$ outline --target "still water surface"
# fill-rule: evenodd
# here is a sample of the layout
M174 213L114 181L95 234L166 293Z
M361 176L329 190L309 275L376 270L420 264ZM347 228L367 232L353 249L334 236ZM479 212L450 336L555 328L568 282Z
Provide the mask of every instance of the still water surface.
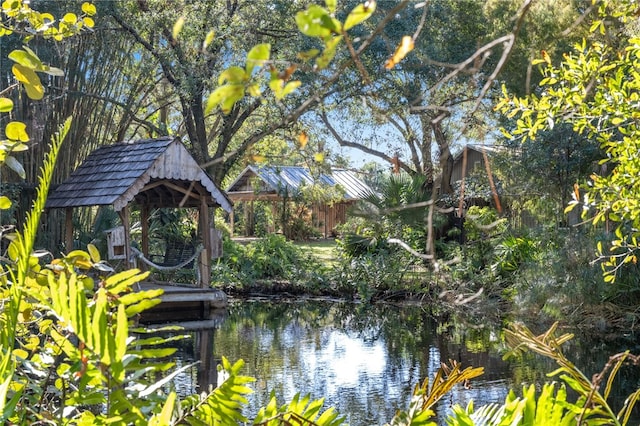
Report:
M268 404L271 391L275 391L279 405L289 400L297 393L310 394L313 399L325 397L325 407L334 406L350 425L382 425L391 420L397 409L406 409L415 385L434 375L441 362L451 359L461 362L463 367L482 366L486 370L482 376L473 380L470 387L457 386L437 408L438 423L443 425L453 403L465 405L473 398L475 407L491 403L502 403L510 388L521 389L524 384L543 381L545 373L556 369L552 363L537 357L505 361L501 358L505 350L499 325L481 324L463 326L437 322L422 307L382 305L370 307L337 301L303 301L291 302L262 300L233 303L214 329L202 329L193 333L194 339L180 346L177 363L184 364L200 359L200 364L178 378L176 384L179 393L188 394L218 381L215 365L223 355L232 362L242 358L246 363L243 373L258 379L251 385L255 392L249 396L249 410L243 414L252 419L259 408ZM575 362L590 376L600 369L614 349L574 342L568 348ZM629 383L638 386L638 371L626 371L621 376ZM621 401L628 392L621 387L619 391Z

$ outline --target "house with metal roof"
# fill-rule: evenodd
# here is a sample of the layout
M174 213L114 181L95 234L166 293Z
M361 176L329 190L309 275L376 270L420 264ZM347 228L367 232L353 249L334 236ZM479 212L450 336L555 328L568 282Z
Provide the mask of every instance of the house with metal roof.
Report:
M346 222L348 208L358 200L373 192L371 188L359 178L354 171L343 169L333 169L328 173L314 173L307 168L296 166L265 166L261 167L252 165L245 168L233 182L227 188L227 195L234 203L243 202L249 204L248 215L252 212L252 206L255 201L266 201L271 203L274 218L279 217L276 212L278 205L288 200L293 201L295 197L303 188L315 185L321 185L327 188L331 188L340 195L339 200L334 199L329 202L314 202L307 205L306 213L313 227L326 237L331 235L338 225ZM277 225L272 222L270 231L275 232ZM234 219L231 215L232 230L234 226ZM245 233L251 234L250 230L245 229Z
M112 206L119 216L121 223L112 242L117 241L119 250L108 253L123 259L126 267L132 267L134 259L130 233L130 204L139 206L142 237L139 243L141 259L149 259L149 221L151 209L160 208L194 208L198 210L198 239L203 247L195 260L198 273L197 287L209 290L211 279L211 259L216 248L215 236L210 223L210 209L220 208L229 213L232 209L232 202L216 185L190 154L179 138L162 137L103 146L92 152L72 174L48 195L45 209L65 208L65 244L69 252L73 246L72 212L74 208L92 206Z

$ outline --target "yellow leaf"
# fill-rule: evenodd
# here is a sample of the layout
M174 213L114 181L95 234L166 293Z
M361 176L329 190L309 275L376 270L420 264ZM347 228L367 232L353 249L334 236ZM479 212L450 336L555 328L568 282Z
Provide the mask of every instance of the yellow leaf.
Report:
M26 124L21 122L11 122L6 125L5 130L6 137L14 141L26 142L29 141L29 137L26 131Z
M547 64L551 64L551 59L547 51L546 50L542 50L541 52L542 58Z
M182 15L174 24L172 32L173 39L177 39L180 33L181 32L185 22L185 19Z
M96 263L100 262L101 259L99 251L96 246L92 244L87 244L87 249L93 262Z
M284 97L291 93L295 90L301 85L301 81L295 80L297 81L291 81L286 84L283 89L281 94L283 98Z
M83 23L86 27L91 28L95 27L95 23L93 19L89 17L84 17L83 19Z
M376 1L372 0L368 0L361 4L357 5L349 14L346 19L343 27L344 31L346 31L358 24L369 18L376 8Z
M1 99L0 97L0 112L8 112L12 111L13 107L13 103L11 99L2 97Z
M399 44L391 58L389 58L385 64L385 68L388 70L392 69L396 65L411 51L414 49L414 42L412 36L404 36L400 44Z
M27 92L27 96L31 99L35 100L39 100L43 98L44 94L44 88L41 83L39 78L33 70L23 66L19 64L13 64L12 71L16 79L22 83L25 88Z
M170 425L176 399L176 392L171 392L167 398L163 407L160 413L152 416L149 422L149 426L161 426Z
M82 250L74 250L69 253L68 253L66 257L68 258L72 258L76 257L81 258L88 260L90 259L90 255L86 252Z
M32 351L36 349L40 346L40 340L38 336L34 335L31 335L27 340L24 345L27 350ZM30 319L31 318L27 319L30 320Z
M28 352L23 349L14 349L13 352L14 357L18 358L19 359L28 359L29 357L29 356Z
M14 261L18 259L20 252L20 250L18 244L14 241L12 242L11 242L8 248L7 253L10 259Z
M84 13L90 16L92 16L96 14L96 6L93 4L88 2L84 2L81 9L83 12Z
M11 200L8 197L4 196L0 196L0 210L6 210L10 208L12 204Z
M319 49L311 49L306 51L300 52L297 54L297 58L298 58L304 61L307 61L314 58L319 55L320 51Z
M74 24L78 21L77 17L78 16L73 13L68 13L63 16L62 21L67 23L70 24Z
M305 132L301 132L298 136L298 140L299 146L300 148L304 148L307 145L308 141L308 136Z
M266 157L262 155L255 154L251 156L251 161L254 163L263 163L266 161Z
M261 94L261 92L260 85L256 83L257 84L252 84L247 87L247 91L251 96L255 97L259 97Z
M211 43L214 39L215 35L215 32L212 30L208 32L203 43L203 49L206 49Z
M319 163L323 162L325 157L324 153L320 152L319 152L314 155L314 160Z

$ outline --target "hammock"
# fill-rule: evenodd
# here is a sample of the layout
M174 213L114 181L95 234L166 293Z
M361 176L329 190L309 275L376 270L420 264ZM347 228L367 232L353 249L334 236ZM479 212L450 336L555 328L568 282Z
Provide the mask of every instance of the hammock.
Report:
M175 265L160 265L153 262L145 257L143 253L136 248L135 247L131 247L132 252L134 253L135 257L141 260L142 262L151 267L157 269L161 271L172 271L184 268L186 266L195 260L199 256L203 249L203 245L199 244L191 257Z

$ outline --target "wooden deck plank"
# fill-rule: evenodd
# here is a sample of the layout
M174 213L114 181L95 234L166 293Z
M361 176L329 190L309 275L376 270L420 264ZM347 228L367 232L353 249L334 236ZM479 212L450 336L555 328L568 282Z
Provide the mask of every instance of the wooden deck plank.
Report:
M161 304L166 305L173 303L179 303L202 302L212 308L225 308L228 303L226 294L222 290L210 288L205 288L187 287L167 284L146 282L140 282L140 290L146 290L161 289L165 291L161 298Z

